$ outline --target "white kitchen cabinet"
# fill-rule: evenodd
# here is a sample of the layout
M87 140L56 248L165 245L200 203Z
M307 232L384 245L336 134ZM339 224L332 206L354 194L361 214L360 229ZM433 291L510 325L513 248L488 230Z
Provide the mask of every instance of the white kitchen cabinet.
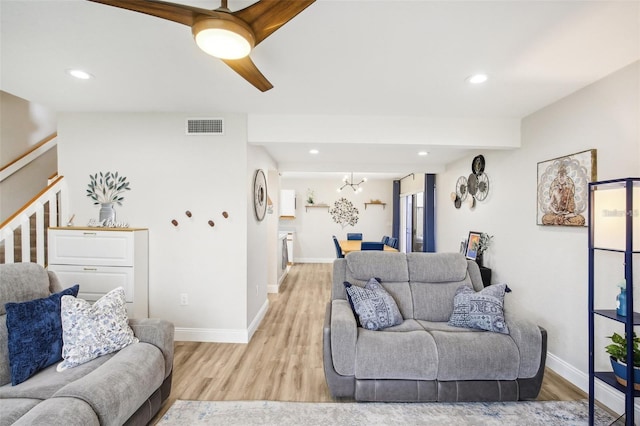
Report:
M55 272L63 287L66 288L76 284L80 285L78 297L90 301L95 301L114 288L121 287L125 288L128 316L138 318L148 318L148 230L139 228L48 228L48 269Z
M282 189L280 192L280 219L294 219L296 215L296 205L295 190Z

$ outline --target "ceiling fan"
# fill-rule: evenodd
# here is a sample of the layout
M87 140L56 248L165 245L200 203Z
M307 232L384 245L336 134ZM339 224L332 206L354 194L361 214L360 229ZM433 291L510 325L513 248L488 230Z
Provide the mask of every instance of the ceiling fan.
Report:
M207 53L220 59L246 80L261 91L265 92L273 87L249 57L251 50L270 35L289 21L316 0L261 0L243 9L233 12L228 9L226 0L221 0L221 7L211 10L185 5L154 0L87 0L94 2L138 12L190 26L195 40L199 47Z

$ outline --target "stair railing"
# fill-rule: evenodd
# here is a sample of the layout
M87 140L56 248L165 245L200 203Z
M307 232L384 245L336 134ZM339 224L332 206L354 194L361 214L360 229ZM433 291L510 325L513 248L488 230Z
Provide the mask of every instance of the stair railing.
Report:
M35 233L36 263L46 267L45 250L45 206L48 202L49 227L61 226L61 218L67 205L66 192L66 183L63 176L59 176L37 195L0 225L0 245L4 244L4 263L14 263L14 237L16 230L20 229L22 250L21 259L31 259L31 232L30 217L35 214Z

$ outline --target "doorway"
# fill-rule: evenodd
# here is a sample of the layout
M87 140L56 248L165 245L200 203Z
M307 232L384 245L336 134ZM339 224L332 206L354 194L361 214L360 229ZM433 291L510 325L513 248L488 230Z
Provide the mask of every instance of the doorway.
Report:
M402 202L403 220L401 226L402 230L401 235L401 246L403 252L420 252L424 251L424 192L419 192L414 194L408 194L402 197Z

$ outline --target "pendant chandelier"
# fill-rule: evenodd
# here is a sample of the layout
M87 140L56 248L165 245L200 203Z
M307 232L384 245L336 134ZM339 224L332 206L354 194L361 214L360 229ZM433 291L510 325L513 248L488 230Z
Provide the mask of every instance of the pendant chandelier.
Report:
M352 188L354 192L359 193L357 192L362 192L363 188L359 186L368 180L365 178L361 179L360 182L355 183L353 176L353 172L351 172L351 175L350 180L348 175L343 178L343 184L339 189L338 187L338 192L340 192L346 187L350 187Z

